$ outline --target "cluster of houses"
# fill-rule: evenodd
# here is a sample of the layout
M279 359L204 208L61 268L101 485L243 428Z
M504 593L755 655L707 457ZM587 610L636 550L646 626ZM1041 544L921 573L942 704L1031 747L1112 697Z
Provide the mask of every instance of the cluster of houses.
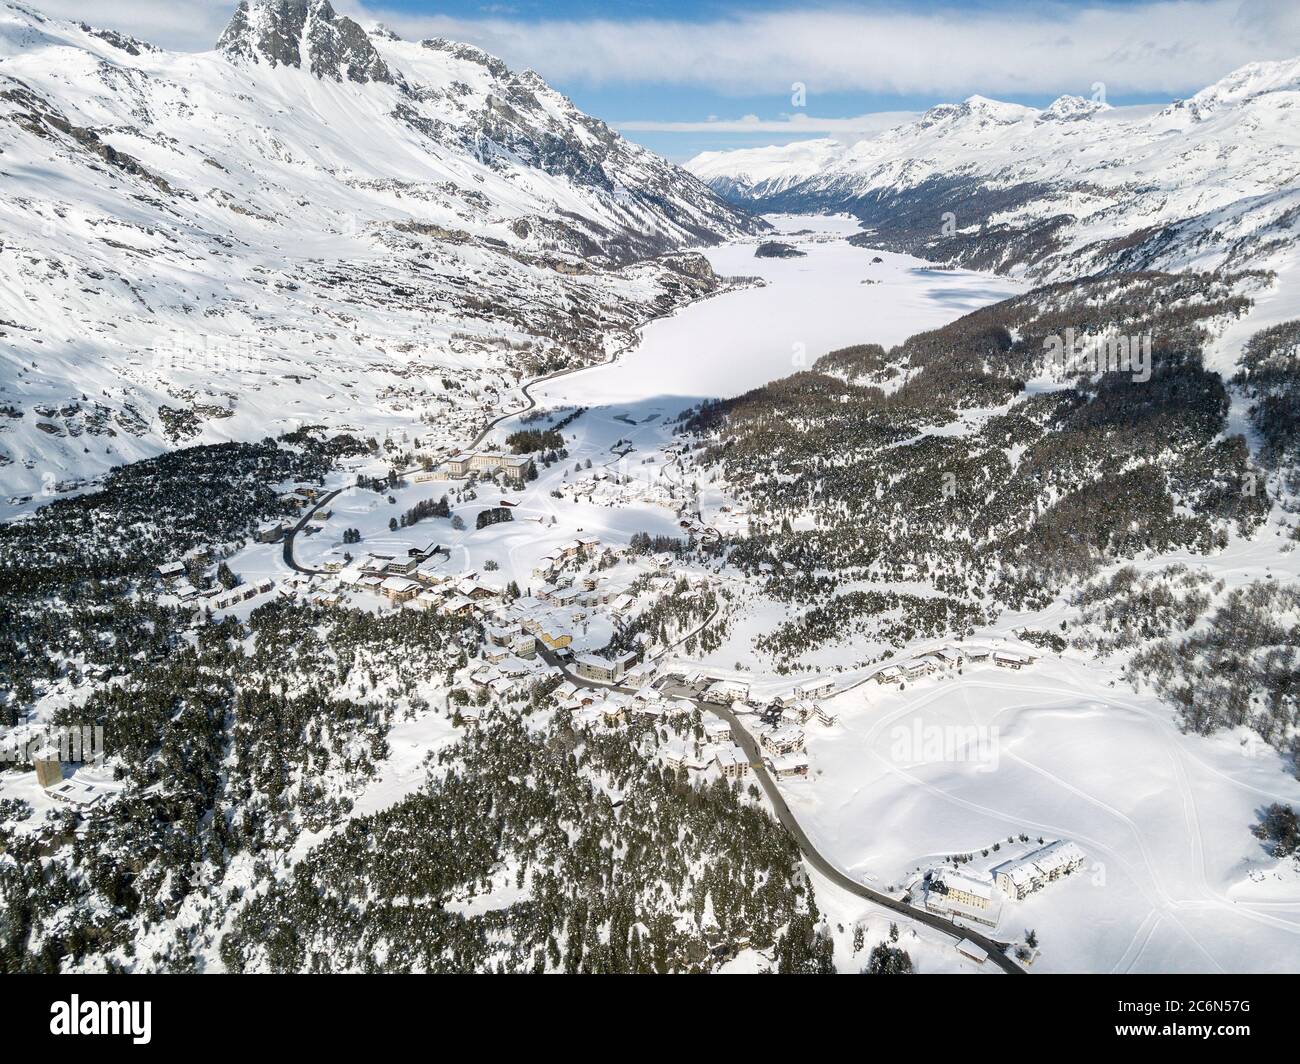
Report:
M227 589L219 584L204 588L196 588L190 579L185 561L173 561L158 565L156 571L166 593L181 604L203 606L207 608L222 610L275 590L275 582L268 578Z
M902 663L887 665L876 672L873 677L878 684L901 684L918 680L927 676L949 674L971 664L991 664L1005 669L1019 670L1032 665L1036 659L1031 655L1011 650L1000 649L996 650L981 646L945 647Z
M260 581L239 585L214 597L212 601L213 608L222 610L230 608L242 602L250 600L260 595L270 593L275 587L275 582L268 578Z
M1019 901L1050 883L1082 867L1087 859L1078 845L1071 840L1056 840L1020 857L1009 860L986 872L964 867L942 867L931 870L925 878L925 906L930 911L995 927L1000 921L1003 900Z
M673 483L662 477L625 476L614 470L591 470L589 475L570 483L563 483L557 489L562 497L569 501L580 501L607 507L615 507L630 504L650 504L677 512L680 502L675 493ZM660 467L651 465L643 468L655 471Z
M552 582L567 562L591 556L600 546L599 538L592 536L580 536L574 540L560 546L541 558L532 571L534 578Z

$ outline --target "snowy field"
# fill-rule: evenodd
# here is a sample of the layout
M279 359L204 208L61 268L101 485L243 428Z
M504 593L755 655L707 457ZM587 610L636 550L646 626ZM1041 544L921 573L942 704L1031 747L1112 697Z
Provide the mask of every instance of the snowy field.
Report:
M838 728L808 730L812 776L784 789L790 805L822 850L848 871L877 887L902 886L914 875L954 854L973 854L969 868L986 870L1035 848L1039 839L1073 838L1089 858L1083 869L1018 902L1005 902L994 937L1015 940L1034 927L1044 950L1035 971L1293 971L1300 966L1300 886L1248 832L1262 805L1300 801L1300 784L1286 772L1277 753L1241 732L1204 739L1178 733L1167 706L1111 683L1115 676L1069 652L1059 659L1048 655L1023 673L969 665L963 676L923 680L900 691L870 682L837 698Z

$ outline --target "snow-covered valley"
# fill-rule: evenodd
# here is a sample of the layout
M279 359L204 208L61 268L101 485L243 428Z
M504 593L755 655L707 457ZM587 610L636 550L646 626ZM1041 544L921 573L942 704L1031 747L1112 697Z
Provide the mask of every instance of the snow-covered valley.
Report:
M976 98L851 151L825 144L699 160L694 169L737 203L856 212L750 214L483 51L442 39L413 43L336 14L325 0L250 0L211 52L181 55L6 2L0 14L0 612L0 896L0 971L580 971L1267 972L1300 970L1300 477L1300 353L1290 152L1260 147L1296 92L1293 63L1254 68L1134 126L1068 100L1040 113ZM955 255L875 222L937 216L936 168L893 166L960 148L1001 165L1033 136L1042 194L959 233ZM1102 167L1082 193L1053 169L1093 120L1111 137L1186 133L1191 191L1167 201ZM1044 259L1036 223L1078 192L1080 210ZM1237 110L1254 136L1207 162ZM1120 231L1141 221L1163 234L1128 245ZM1055 358L1063 333L1094 361Z

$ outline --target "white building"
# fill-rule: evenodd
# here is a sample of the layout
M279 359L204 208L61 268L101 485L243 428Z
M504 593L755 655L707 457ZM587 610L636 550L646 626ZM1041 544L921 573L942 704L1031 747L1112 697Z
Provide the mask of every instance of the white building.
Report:
M766 759L770 769L776 778L802 777L807 775L809 765L807 755L801 751L784 754L774 755Z
M621 679L625 671L636 662L636 655L630 652L614 659L610 659L591 654L577 655L574 660L577 673L584 678L601 682L612 683Z
M1047 883L1066 875L1082 867L1086 860L1084 853L1072 840L1056 840L1022 857L1005 862L992 870L994 881L1001 892L1013 900L1019 900L1040 889Z
M764 750L776 755L804 751L805 737L802 729L794 725L787 725L776 729L764 732L761 737L761 744Z
M724 778L731 779L741 779L748 775L749 767L748 760L740 747L733 744L720 746L715 753L715 760Z

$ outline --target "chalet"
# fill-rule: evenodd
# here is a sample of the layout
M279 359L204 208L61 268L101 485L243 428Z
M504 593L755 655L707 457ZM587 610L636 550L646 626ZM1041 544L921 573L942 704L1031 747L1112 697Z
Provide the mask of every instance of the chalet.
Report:
M160 564L157 570L159 577L165 581L171 581L179 578L185 575L186 571L184 563L179 561Z
M723 777L729 779L741 779L748 775L749 767L748 759L739 746L732 744L718 747L715 753L715 761Z
M389 576L380 583L380 592L391 601L400 603L414 598L420 590L420 586L417 582L397 576Z
M497 646L504 647L509 646L513 639L522 633L521 626L517 625L488 626L485 630L485 635L488 641Z
M525 659L532 659L537 654L537 640L532 634L520 633L511 641L511 650L513 654Z
M829 696L834 690L836 685L834 680L829 678L820 678L813 680L807 681L797 686L794 693L801 699L811 699Z
M838 724L838 715L824 704L820 702L816 704L816 717L820 724L829 727Z
M433 587L449 582L451 578L446 572L442 571L442 560L427 559L419 564L411 576L428 586Z
M807 755L801 752L792 752L792 753L769 756L766 760L773 775L778 778L799 777L807 777L809 765Z
M366 575L382 577L388 575L388 565L395 560L393 555L375 554L370 554L360 562L359 567L361 572Z
M987 951L969 939L963 939L955 945L956 951L964 957L978 964L984 964L988 956Z
M706 740L717 743L731 740L731 727L726 721L716 718L711 718L704 721L703 729Z
M262 524L258 528L256 534L257 542L266 543L271 543L278 542L284 534L285 529L283 523L278 521L273 521Z
M882 685L900 683L905 677L904 671L900 666L894 665L889 665L884 667L875 673L874 677L877 683Z
M518 680L505 676L498 676L487 684L489 691L498 698L505 698L515 693L519 688Z
M643 663L626 670L623 679L625 685L637 688L641 688L653 677L654 669L652 665Z
M737 699L743 700L749 697L749 685L739 681L729 680L719 680L710 685L703 695L703 700L712 704L723 705L729 705Z
M534 620L531 624L525 620L525 626L548 650L555 651L565 650L572 644L572 634L567 629L552 622Z
M989 661L993 652L985 647L974 646L965 648L963 652L964 659L972 663L985 663Z
M477 602L486 599L493 598L499 595L499 591L493 588L478 582L476 579L464 579L457 584L456 589L458 594Z
M396 558L386 563L384 572L388 575L409 576L413 574L419 565L419 558L409 556L404 558Z
M444 602L442 608L444 613L450 616L467 616L473 611L474 605L472 600L463 596L455 596Z
M691 759L687 751L686 745L681 739L676 739L667 743L663 749L664 762L669 769L675 772L687 767Z
M945 668L961 668L964 662L963 654L960 650L949 647L944 647L934 652L934 657L940 661Z
M908 662L903 668L907 680L915 680L935 672L935 664L927 658L919 658Z
M762 732L761 741L764 750L776 755L798 752L804 750L805 738L804 733L801 728L793 725L787 725L782 727Z
M995 651L992 656L994 664L1000 667L1015 670L1019 670L1027 666L1032 665L1035 659L1028 655L1007 651Z
M817 712L818 704L808 699L801 699L783 708L782 718L789 722L801 725L807 722Z

